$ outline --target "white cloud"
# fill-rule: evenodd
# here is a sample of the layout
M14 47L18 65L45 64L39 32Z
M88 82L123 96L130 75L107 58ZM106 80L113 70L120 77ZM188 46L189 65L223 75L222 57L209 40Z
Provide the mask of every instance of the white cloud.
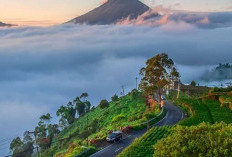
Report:
M189 23L176 21L168 23L159 27L141 26L102 26L66 25L45 28L31 27L8 28L0 29L0 100L0 126L4 127L5 131L1 131L0 140L12 132L22 133L22 130L32 129L38 121L40 115L44 113L49 112L54 115L58 107L66 103L83 92L88 92L91 100L95 106L102 98L109 98L115 93L119 94L121 90L121 85L125 85L127 91L135 87L135 79L138 75L138 71L144 64L147 59L161 52L167 52L180 67L181 71L183 77L183 81L187 82L193 78L198 78L198 73L195 71L202 71L201 67L214 65L220 62L231 62L232 58L231 51L232 47L231 43L232 27L216 29L200 29ZM187 66L191 68L181 68Z

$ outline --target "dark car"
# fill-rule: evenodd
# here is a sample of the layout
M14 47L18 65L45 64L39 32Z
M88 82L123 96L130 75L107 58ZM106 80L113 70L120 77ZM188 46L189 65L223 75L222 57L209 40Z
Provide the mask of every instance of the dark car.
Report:
M122 139L122 132L120 131L115 131L113 132L106 138L107 142L114 142L118 141Z

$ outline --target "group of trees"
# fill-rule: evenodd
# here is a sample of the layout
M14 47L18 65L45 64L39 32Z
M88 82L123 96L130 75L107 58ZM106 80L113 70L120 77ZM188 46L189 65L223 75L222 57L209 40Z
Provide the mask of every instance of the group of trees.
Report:
M75 122L75 120L89 112L95 108L96 107L91 107L91 103L87 100L88 94L89 93L82 93L81 95L77 97L71 102L71 101L66 104L68 105L63 105L57 110L56 114L59 118L60 116L59 124L52 124L51 122L52 118L50 114L48 113L40 117L40 120L37 125L35 129L35 133L37 137L37 142L39 146L42 151L45 150L51 146L53 138L60 133L60 131L64 129L70 125L71 124ZM30 134L27 131L23 140L22 141L20 137L17 137L13 139L10 145L10 149L13 153L15 157L31 157L32 153L33 153L35 140L31 138ZM105 99L100 101L99 107L103 109L108 107L109 106L109 102ZM119 99L117 95L112 96L112 101L116 101ZM95 120L93 126L95 126L96 126L97 122ZM93 127L92 130L97 130L95 129L97 128Z
M59 121L60 127L63 129L68 126L68 125L73 123L76 119L77 114L80 117L84 115L85 113L89 112L91 107L91 103L87 100L85 99L88 97L88 93L82 93L81 96L77 97L72 101L74 102L68 102L66 106L61 106L56 113L56 115L61 117Z
M24 138L22 139L19 137L15 137L17 138L13 139L10 145L10 148L14 155L12 156L15 157L31 157L33 153L34 149L33 140L27 131L26 133L25 131Z

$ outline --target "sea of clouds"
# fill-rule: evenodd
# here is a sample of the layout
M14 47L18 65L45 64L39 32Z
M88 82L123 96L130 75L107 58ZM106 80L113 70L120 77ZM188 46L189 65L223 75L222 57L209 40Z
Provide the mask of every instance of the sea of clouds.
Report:
M124 85L127 92L135 87L135 78L138 77L139 69L143 67L147 59L161 52L166 52L174 60L181 75L182 82L187 83L193 80L201 82L200 78L204 75L205 71L212 69L219 63L232 62L232 29L227 21L220 20L214 23L208 16L208 20L197 20L198 22L191 22L184 20L172 18L163 22L154 25L146 24L138 25L132 22L121 25L92 26L82 25L74 25L70 24L43 28L39 27L22 27L0 28L0 128L1 132L0 139L21 135L27 130L33 130L41 115L50 112L55 118L55 113L59 106L64 105L69 101L72 100L83 92L88 92L91 101L93 105L97 105L100 100L105 98L108 99L115 93L119 95L121 91L121 86ZM8 147L7 140L4 144L0 145L0 152L4 150L1 155L5 155L5 148ZM169 19L171 15L164 15L157 20L165 18ZM198 21L207 22L207 25L202 26ZM218 17L223 17L219 12Z

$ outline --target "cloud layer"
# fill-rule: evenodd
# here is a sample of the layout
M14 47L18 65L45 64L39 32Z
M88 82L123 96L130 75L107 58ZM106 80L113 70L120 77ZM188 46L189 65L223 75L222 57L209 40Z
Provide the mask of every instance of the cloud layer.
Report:
M188 82L194 79L197 80L206 69L219 63L232 62L232 44L231 46L232 27L213 29L199 29L196 25L183 21L176 20L167 23L158 27L142 26L138 27L133 25L121 26L114 25L104 26L66 25L45 28L33 27L21 27L0 29L0 92L0 130L6 130L1 132L0 139L22 132L28 129L33 129L38 120L39 115L49 112L54 116L55 112L59 106L64 104L78 96L83 92L88 92L91 100L95 106L101 99L105 98L109 99L113 94L121 92L121 86L125 85L127 91L135 87L135 77L138 77L138 72L148 58L160 52L167 52L174 61L178 64L178 68L181 72L183 82Z
M141 15L136 19L129 20L131 19L129 18L123 19L118 22L119 25L126 25L130 24L137 25L156 26L160 26L171 23L182 22L193 25L200 28L210 29L224 27L230 27L232 24L232 12L211 12L213 13L205 12L190 12L178 11L166 8L165 8L161 5L153 8Z

